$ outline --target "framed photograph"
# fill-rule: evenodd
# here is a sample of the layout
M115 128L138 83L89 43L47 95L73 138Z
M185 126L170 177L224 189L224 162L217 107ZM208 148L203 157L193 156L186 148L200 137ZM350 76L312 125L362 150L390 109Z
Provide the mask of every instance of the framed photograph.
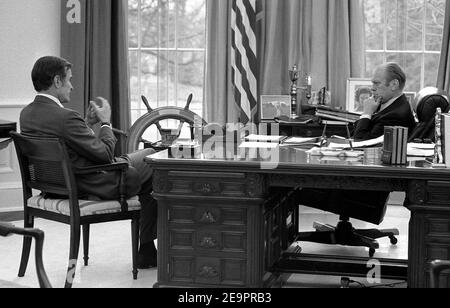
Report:
M291 99L290 95L262 95L261 97L260 116L261 120L274 120L275 118L279 118L284 116L286 117L290 117L291 109Z
M416 92L404 92L404 93L410 104L413 108L414 108Z
M362 114L364 109L364 103L371 95L372 84L371 79L363 78L350 78L347 82L347 94L346 107L347 111Z

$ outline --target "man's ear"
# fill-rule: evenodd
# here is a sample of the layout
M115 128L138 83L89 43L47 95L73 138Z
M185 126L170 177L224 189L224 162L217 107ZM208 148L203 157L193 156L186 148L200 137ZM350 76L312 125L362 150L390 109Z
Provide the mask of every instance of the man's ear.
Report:
M56 75L53 80L53 84L57 89L61 88L63 83L62 82L61 77L58 75Z
M398 90L400 87L400 82L396 79L395 79L391 81L390 85L393 91L394 90Z

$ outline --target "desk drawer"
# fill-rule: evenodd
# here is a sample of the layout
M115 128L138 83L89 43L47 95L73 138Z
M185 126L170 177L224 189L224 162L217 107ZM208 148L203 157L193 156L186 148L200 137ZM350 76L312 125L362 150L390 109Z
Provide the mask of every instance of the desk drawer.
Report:
M242 173L232 173L228 174L209 172L193 172L171 171L168 174L168 179L170 190L169 192L173 195L205 196L234 197L245 197L247 193L246 180L246 176Z
M170 205L168 208L168 219L169 223L182 224L195 224L203 226L238 226L245 227L247 224L247 209L234 207L226 207L226 205L204 206L176 205Z
M196 230L173 228L169 228L169 250L195 251L201 253L235 253L246 254L247 250L247 234L244 232L224 231L204 230Z
M196 257L174 256L169 256L169 280L173 283L192 283L213 286L246 286L247 263L245 259L208 258L210 257Z

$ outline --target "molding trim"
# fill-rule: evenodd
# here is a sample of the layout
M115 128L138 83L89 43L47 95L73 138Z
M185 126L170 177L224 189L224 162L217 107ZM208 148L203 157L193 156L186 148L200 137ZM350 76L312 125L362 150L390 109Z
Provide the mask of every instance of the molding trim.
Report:
M0 191L3 190L20 190L22 193L22 182L3 182L5 183L0 182Z
M21 206L15 207L4 208L0 207L0 213L8 213L19 212L23 212L24 209L22 204L19 205Z

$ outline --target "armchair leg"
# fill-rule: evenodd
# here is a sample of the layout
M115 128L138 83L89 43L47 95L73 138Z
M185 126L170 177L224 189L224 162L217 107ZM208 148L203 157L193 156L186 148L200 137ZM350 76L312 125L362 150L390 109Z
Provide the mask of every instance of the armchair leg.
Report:
M132 270L134 280L137 280L138 272L137 266L138 260L138 250L139 242L138 244L139 238L139 218L134 218L131 223L132 243L132 262L133 272Z
M74 226L71 225L70 245L69 262L68 268L65 285L65 288L71 288L75 277L78 257L79 252L80 238L81 233L80 229L80 225Z
M24 237L23 240L23 244L22 253L18 277L24 277L25 275L29 259L32 241L32 237ZM24 228L33 228L34 226L34 217L26 215L24 222Z
M88 266L89 262L89 248L90 230L90 225L83 225L83 242L84 260L84 266Z

